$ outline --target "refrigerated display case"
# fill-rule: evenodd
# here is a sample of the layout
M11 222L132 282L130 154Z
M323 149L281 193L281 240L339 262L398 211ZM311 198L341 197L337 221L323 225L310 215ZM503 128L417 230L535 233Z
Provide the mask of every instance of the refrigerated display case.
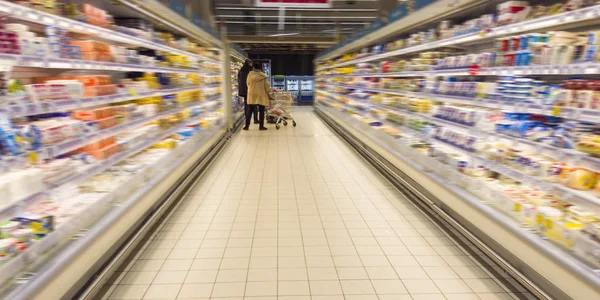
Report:
M232 112L234 116L234 122L242 118L244 114L244 102L242 98L238 94L239 89L238 88L238 76L242 63L235 63L231 62L231 71L232 93Z
M0 0L0 39L3 45L0 50L0 170L0 294L3 299L49 299L70 298L82 294L89 283L106 277L104 272L115 271L109 268L149 219L159 216L171 201L171 195L184 191L183 182L209 160L226 141L227 104L232 95L223 93L223 87L231 85L230 64L222 55L226 46L212 30L200 27L157 1L151 0L140 2L120 1L119 7L105 1L89 1L84 4L65 4L62 11L55 6L32 6Z
M285 91L286 89L285 80L285 76L283 75L274 75L273 78L273 83L272 87L278 90Z
M314 98L314 77L312 76L302 76L300 79L300 91L299 95L298 100L299 103L304 104L308 103L309 104L313 102Z
M486 6L483 1L441 1L420 5L410 14L403 5L389 15L390 23L354 40L345 41L317 58L316 101L315 107L319 114L349 140L370 155L377 165L395 175L416 199L459 229L477 244L479 248L538 296L560 299L590 299L600 297L600 277L596 271L599 267L600 236L597 232L600 216L599 182L600 162L596 148L600 118L596 75L600 61L596 55L599 6L586 2L565 1L534 6L522 1L495 1ZM418 22L420 32L412 31Z
M290 93L296 98L299 96L300 92L300 80L298 77L294 76L286 76L285 81L286 91Z

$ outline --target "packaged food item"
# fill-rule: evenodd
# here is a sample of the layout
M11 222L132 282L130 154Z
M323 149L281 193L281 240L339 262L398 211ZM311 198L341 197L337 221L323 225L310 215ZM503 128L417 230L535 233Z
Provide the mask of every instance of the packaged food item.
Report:
M574 189L583 190L587 190L591 189L595 187L598 181L598 174L591 171L579 168L575 168L570 171L567 177L565 184L566 186Z
M536 225L535 227L538 231L543 233L554 228L555 224L561 220L563 214L560 210L550 207L542 206L537 208L536 221Z
M0 239L5 239L11 237L11 232L19 228L21 224L19 222L11 221L6 221L8 222L0 223Z
M17 240L17 243L25 245L27 248L31 243L33 234L33 230L29 228L23 228L21 229L13 230L10 234L10 236L16 240Z
M9 119L0 117L0 142L1 150L2 154L9 155L18 155L22 153L22 150L16 140L16 134L14 129Z
M13 218L12 221L19 222L23 228L30 228L33 232L33 239L38 239L42 238L54 230L54 217L51 215L37 214L25 213Z
M3 238L5 239L0 239L0 259L1 259L15 255L17 242L15 239L11 238Z

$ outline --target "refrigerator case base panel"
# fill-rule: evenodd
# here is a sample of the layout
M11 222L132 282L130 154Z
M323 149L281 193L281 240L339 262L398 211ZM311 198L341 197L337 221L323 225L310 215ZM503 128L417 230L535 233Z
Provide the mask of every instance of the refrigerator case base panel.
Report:
M549 242L541 239L533 233L527 232L515 222L460 189L450 189L448 184L443 184L443 179L425 169L413 159L406 158L395 149L394 143L385 143L375 137L379 133L365 124L359 124L349 116L317 103L314 108L325 120L329 120L380 157L384 161L402 172L402 176L413 182L418 193L431 196L429 204L442 214L447 214L457 221L499 257L508 262L511 267L523 276L523 280L531 279L533 283L555 299L600 299L600 284L597 276L580 262L574 260Z

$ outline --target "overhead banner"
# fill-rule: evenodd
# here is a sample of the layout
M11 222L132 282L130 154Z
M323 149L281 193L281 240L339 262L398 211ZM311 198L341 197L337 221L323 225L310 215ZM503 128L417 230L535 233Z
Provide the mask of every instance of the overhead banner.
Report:
M256 6L263 7L289 7L310 8L330 8L332 0L255 0Z

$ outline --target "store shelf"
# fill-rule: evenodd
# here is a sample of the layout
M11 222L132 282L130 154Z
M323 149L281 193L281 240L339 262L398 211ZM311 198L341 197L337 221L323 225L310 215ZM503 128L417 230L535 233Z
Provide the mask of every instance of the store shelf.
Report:
M56 26L63 29L71 31L95 36L118 43L141 47L183 55L206 61L218 62L212 59L196 54L151 41L97 26L44 12L20 5L4 0L0 0L0 13L8 14L10 18L50 26Z
M44 68L51 69L66 69L89 70L117 71L122 72L146 72L169 73L197 74L206 75L218 75L218 72L209 72L191 68L173 68L148 66L137 64L128 64L112 62L92 61L85 60L67 59L8 54L0 54L0 63L7 65L18 67Z
M449 147L456 151L460 152L478 160L484 166L494 171L510 177L518 181L523 182L529 185L538 187L543 191L553 191L564 196L564 199L600 211L600 199L590 192L579 191L545 181L540 178L532 176L512 168L506 165L491 161L475 153L464 150L444 141L439 140L429 137L423 133L406 126L401 126L384 122L390 125L421 139L431 142L436 142ZM573 150L557 148L539 143L519 138L504 135L493 132L485 132L472 127L436 118L431 116L404 111L396 108L383 105L373 104L370 106L392 111L413 117L422 118L432 123L463 130L468 130L476 135L488 137L493 136L525 144L539 150L537 153L549 154L550 156L567 158L571 160L581 162L575 166L584 167L596 172L600 172L600 159L588 156L586 154Z
M4 283L16 274L18 274L28 266L35 263L38 256L50 251L65 239L75 234L84 226L89 225L89 220L94 220L99 217L103 217L106 211L116 207L115 203L119 189L108 193L106 193L93 204L89 206L69 222L70 227L65 225L58 228L19 255L0 267L0 283ZM131 197L127 200L135 201L137 196L142 195L177 167L197 149L201 147L202 143L208 137L214 135L215 130L210 129L202 131L182 146L174 149L172 155L178 158L173 163L166 165L160 160L142 170L128 180L124 186L138 186L144 179L148 181L141 190L138 191ZM183 127L186 127L184 123L157 134L146 142L139 146L122 153L113 159L105 161L94 167L96 169L106 169L135 154L149 147L159 141L173 134ZM147 177L145 173L151 173L155 176ZM13 293L19 293L24 291L17 289ZM76 236L71 239L76 242ZM157 172L152 170L161 170Z
M594 6L540 18L499 27L493 28L488 32L480 32L459 36L415 46L352 60L335 65L320 68L316 71L320 71L363 63L382 60L408 54L412 54L438 48L458 46L462 45L488 41L505 36L540 30L548 30L557 27L563 27L580 23L598 22L597 19L600 15L600 5Z
M466 105L470 105L508 111L517 111L527 113L546 115L551 115L568 119L574 119L587 122L600 123L600 110L569 107L559 107L548 105L535 104L536 100L532 99L530 103L478 98L435 94L424 92L413 92L388 89L371 88L358 86L338 84L328 84L325 85L336 87L340 87L353 90L357 90L394 95L413 97L420 97L427 98L433 101L446 102Z
M0 108L0 114L12 118L31 116L48 113L61 112L77 109L110 104L134 100L149 97L156 97L191 91L202 90L202 87L187 87L183 88L179 88L155 91L135 92L134 91L126 93L78 99L59 100L43 102L39 102L11 105L5 108ZM25 100L16 100L23 102Z
M96 132L80 137L62 142L52 146L45 147L42 151L46 155L42 157L51 158L65 154L100 140L125 132L130 131L145 124L158 120L167 116L172 115L193 107L202 106L202 105L215 100L220 97L214 97L211 100L199 102L189 103L177 108L159 113L153 116L138 119L110 128Z
M600 158L592 157L584 153L571 149L559 148L539 142L532 141L522 138L506 135L492 131L481 130L475 126L471 126L435 117L435 116L407 111L388 105L373 103L366 100L351 97L341 94L328 91L329 94L344 97L352 101L361 103L384 110L392 111L406 116L412 118L419 118L440 126L452 128L480 138L489 138L493 137L511 141L516 144L523 144L536 150L536 153L543 154L556 159L568 160L572 161L574 165L588 169L600 173ZM332 98L332 101L340 102ZM345 104L347 103L339 102Z
M38 155L47 159L68 153L96 141L125 132L131 131L143 125L157 120L180 112L193 107L204 106L205 110L201 114L215 111L219 106L208 104L216 100L221 96L218 96L206 101L190 103L174 109L161 112L156 115L139 119L97 132L58 143L58 144L45 147L37 151ZM8 215L15 215L23 211L49 192L51 188L56 188L68 184L76 185L113 166L132 154L131 151L124 151L106 160L98 162L97 164L81 173L75 174L51 185L47 185L47 189L43 191L14 202L12 204L0 209L0 222ZM13 157L5 158L0 164L0 169L6 169L5 164L12 165L14 160L26 161L29 154L27 153L20 157ZM165 135L169 136L181 128L181 126L176 126L177 130L171 132ZM155 142L148 142L143 144L151 146ZM150 138L151 141L156 141L157 138ZM163 136L161 132L157 134Z
M557 76L580 75L590 75L600 73L600 63L577 63L579 64L559 65L534 65L524 66L498 67L482 68L474 75L470 74L468 68L448 69L435 69L424 71L415 71L399 72L358 74L338 75L318 75L317 78L336 78L379 77L391 78L396 77L417 77L440 76L498 76L521 75L553 75Z
M9 200L20 199L11 203L0 201L0 223L14 219L25 212L54 218L55 228L43 238L24 244L22 239L17 245L11 239L3 241L10 256L0 259L0 299L74 298L81 296L82 290L111 264L111 251L125 246L124 237L139 229L158 206L163 205L174 189L191 171L210 160L226 142L226 127L223 121L232 115L226 105L231 96L228 87L231 78L226 46L219 32L201 23L198 15L189 16L176 5L157 0L94 1L86 4L85 15L95 25L93 18L105 12L115 18L132 18L137 23L125 21L123 26L100 27L43 10L38 10L22 1L0 0L1 26L12 23L22 40L21 48L32 43L52 38L54 57L8 54L0 54L3 79L15 81L0 107L0 118L19 129L24 125L33 124L50 129L41 133L44 140L51 135L66 140L15 156L3 155L0 161L0 170L5 171L4 180L15 180L7 188L16 195ZM89 129L75 137L71 131L81 132L79 125L92 122L74 123L68 113L80 109L98 108L99 118L107 116L102 108L119 103L143 103L134 100L155 97L170 109L146 116L123 120L113 127L101 130ZM65 100L78 94L71 86L53 86L40 92L61 100L32 102L26 85L49 80L86 81L86 86L119 85L118 94ZM109 158L83 163L75 150L107 138L124 134L132 139L120 141L119 152L110 152ZM86 46L101 53L111 46L128 57L118 60L125 63L58 58L59 56L72 57ZM204 100L175 106L164 97L198 90ZM36 167L42 170L31 184L42 190L25 198L30 179L16 172ZM175 134L191 122L202 122L202 128L189 137ZM81 49L60 46L70 39L93 40L102 44L89 43ZM160 90L140 91L129 87L130 81L145 82ZM170 137L178 145L172 149L154 149L153 145ZM170 116L192 108L199 115L190 118L186 113L175 119ZM151 32L143 32L126 26L159 30L165 41ZM9 51L18 50L11 36L4 35ZM144 126L167 118L173 120L159 126ZM191 86L185 83L191 80L211 83ZM57 36L52 36L53 30L46 25L64 29L68 35L57 29ZM29 228L31 224L20 220L19 228ZM20 145L29 146L25 137L16 141ZM170 63L161 60L161 56L173 56ZM197 47L186 47L184 43L195 43ZM157 73L168 73L168 81ZM13 232L5 232L4 238L13 236ZM178 42L166 42L171 37ZM43 162L45 168L34 165ZM61 163L70 163L68 169Z
M186 125L183 124L178 126L168 129L166 133L161 132L157 133L157 136L151 137L145 142L141 144L141 145L115 155L95 165L81 173L75 174L51 185L55 188L67 184L76 185L88 179L114 165L118 163L129 156L147 148L159 141L175 133ZM174 114L185 109L190 108L188 107L175 110L172 112L163 112L162 117ZM139 122L138 126L146 123Z

